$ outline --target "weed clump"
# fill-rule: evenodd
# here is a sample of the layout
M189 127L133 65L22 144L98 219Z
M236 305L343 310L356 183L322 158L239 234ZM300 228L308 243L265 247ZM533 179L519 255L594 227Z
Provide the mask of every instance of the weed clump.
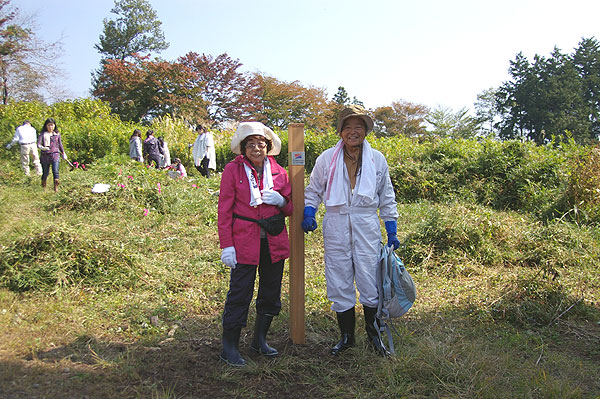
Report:
M564 286L553 280L539 275L529 277L525 276L517 279L506 286L499 299L490 304L489 309L490 313L495 320L506 321L520 328L545 327L562 317L567 318L574 316L585 318L589 311L582 300L569 295Z
M14 291L20 292L33 290L50 291L63 287L77 285L90 286L101 289L109 289L121 286L131 286L139 279L133 260L118 245L86 239L73 230L63 227L50 227L40 232L22 238L5 247L0 248L0 285Z
M425 269L437 270L451 275L462 274L467 262L472 266L489 268L498 267L525 267L557 277L564 269L584 268L596 264L600 258L600 250L593 239L587 234L586 230L570 224L557 221L546 223L510 212L494 212L485 207L474 205L453 204L443 205L425 203L420 221L411 232L406 235L402 252L405 263Z
M573 219L579 222L600 223L600 146L596 146L592 150L573 161L573 173L571 173L566 196L571 209L574 210Z

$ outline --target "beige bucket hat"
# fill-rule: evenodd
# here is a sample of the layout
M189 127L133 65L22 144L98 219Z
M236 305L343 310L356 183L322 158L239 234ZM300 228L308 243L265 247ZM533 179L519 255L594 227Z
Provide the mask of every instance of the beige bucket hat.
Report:
M337 133L340 134L345 120L350 117L355 116L361 118L365 123L367 128L366 133L368 133L373 130L374 123L371 117L369 116L364 108L358 105L350 105L343 109L340 113L338 118L337 129Z
M258 135L264 137L272 142L272 148L266 155L278 155L281 150L281 140L272 130L260 122L241 122L238 126L232 138L231 145L231 151L236 154L241 154L240 144L247 136Z

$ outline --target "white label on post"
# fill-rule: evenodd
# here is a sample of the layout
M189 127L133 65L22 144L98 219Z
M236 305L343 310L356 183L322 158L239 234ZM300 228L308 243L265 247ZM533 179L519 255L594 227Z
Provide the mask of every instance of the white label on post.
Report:
M305 165L305 154L302 150L302 152L290 152L290 158L289 163L290 165L303 166Z

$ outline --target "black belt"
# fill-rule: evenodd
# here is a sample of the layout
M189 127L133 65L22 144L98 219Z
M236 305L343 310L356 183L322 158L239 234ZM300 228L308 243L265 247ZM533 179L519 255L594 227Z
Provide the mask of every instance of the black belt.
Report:
M28 143L20 143L20 145L28 145L33 144L36 142L32 142Z

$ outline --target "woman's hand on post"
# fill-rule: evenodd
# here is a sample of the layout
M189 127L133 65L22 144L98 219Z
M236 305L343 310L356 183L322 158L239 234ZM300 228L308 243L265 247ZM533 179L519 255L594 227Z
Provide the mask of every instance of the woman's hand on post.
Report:
M234 246L229 246L231 247L227 247L222 250L221 259L224 264L234 270L237 264L236 253Z

